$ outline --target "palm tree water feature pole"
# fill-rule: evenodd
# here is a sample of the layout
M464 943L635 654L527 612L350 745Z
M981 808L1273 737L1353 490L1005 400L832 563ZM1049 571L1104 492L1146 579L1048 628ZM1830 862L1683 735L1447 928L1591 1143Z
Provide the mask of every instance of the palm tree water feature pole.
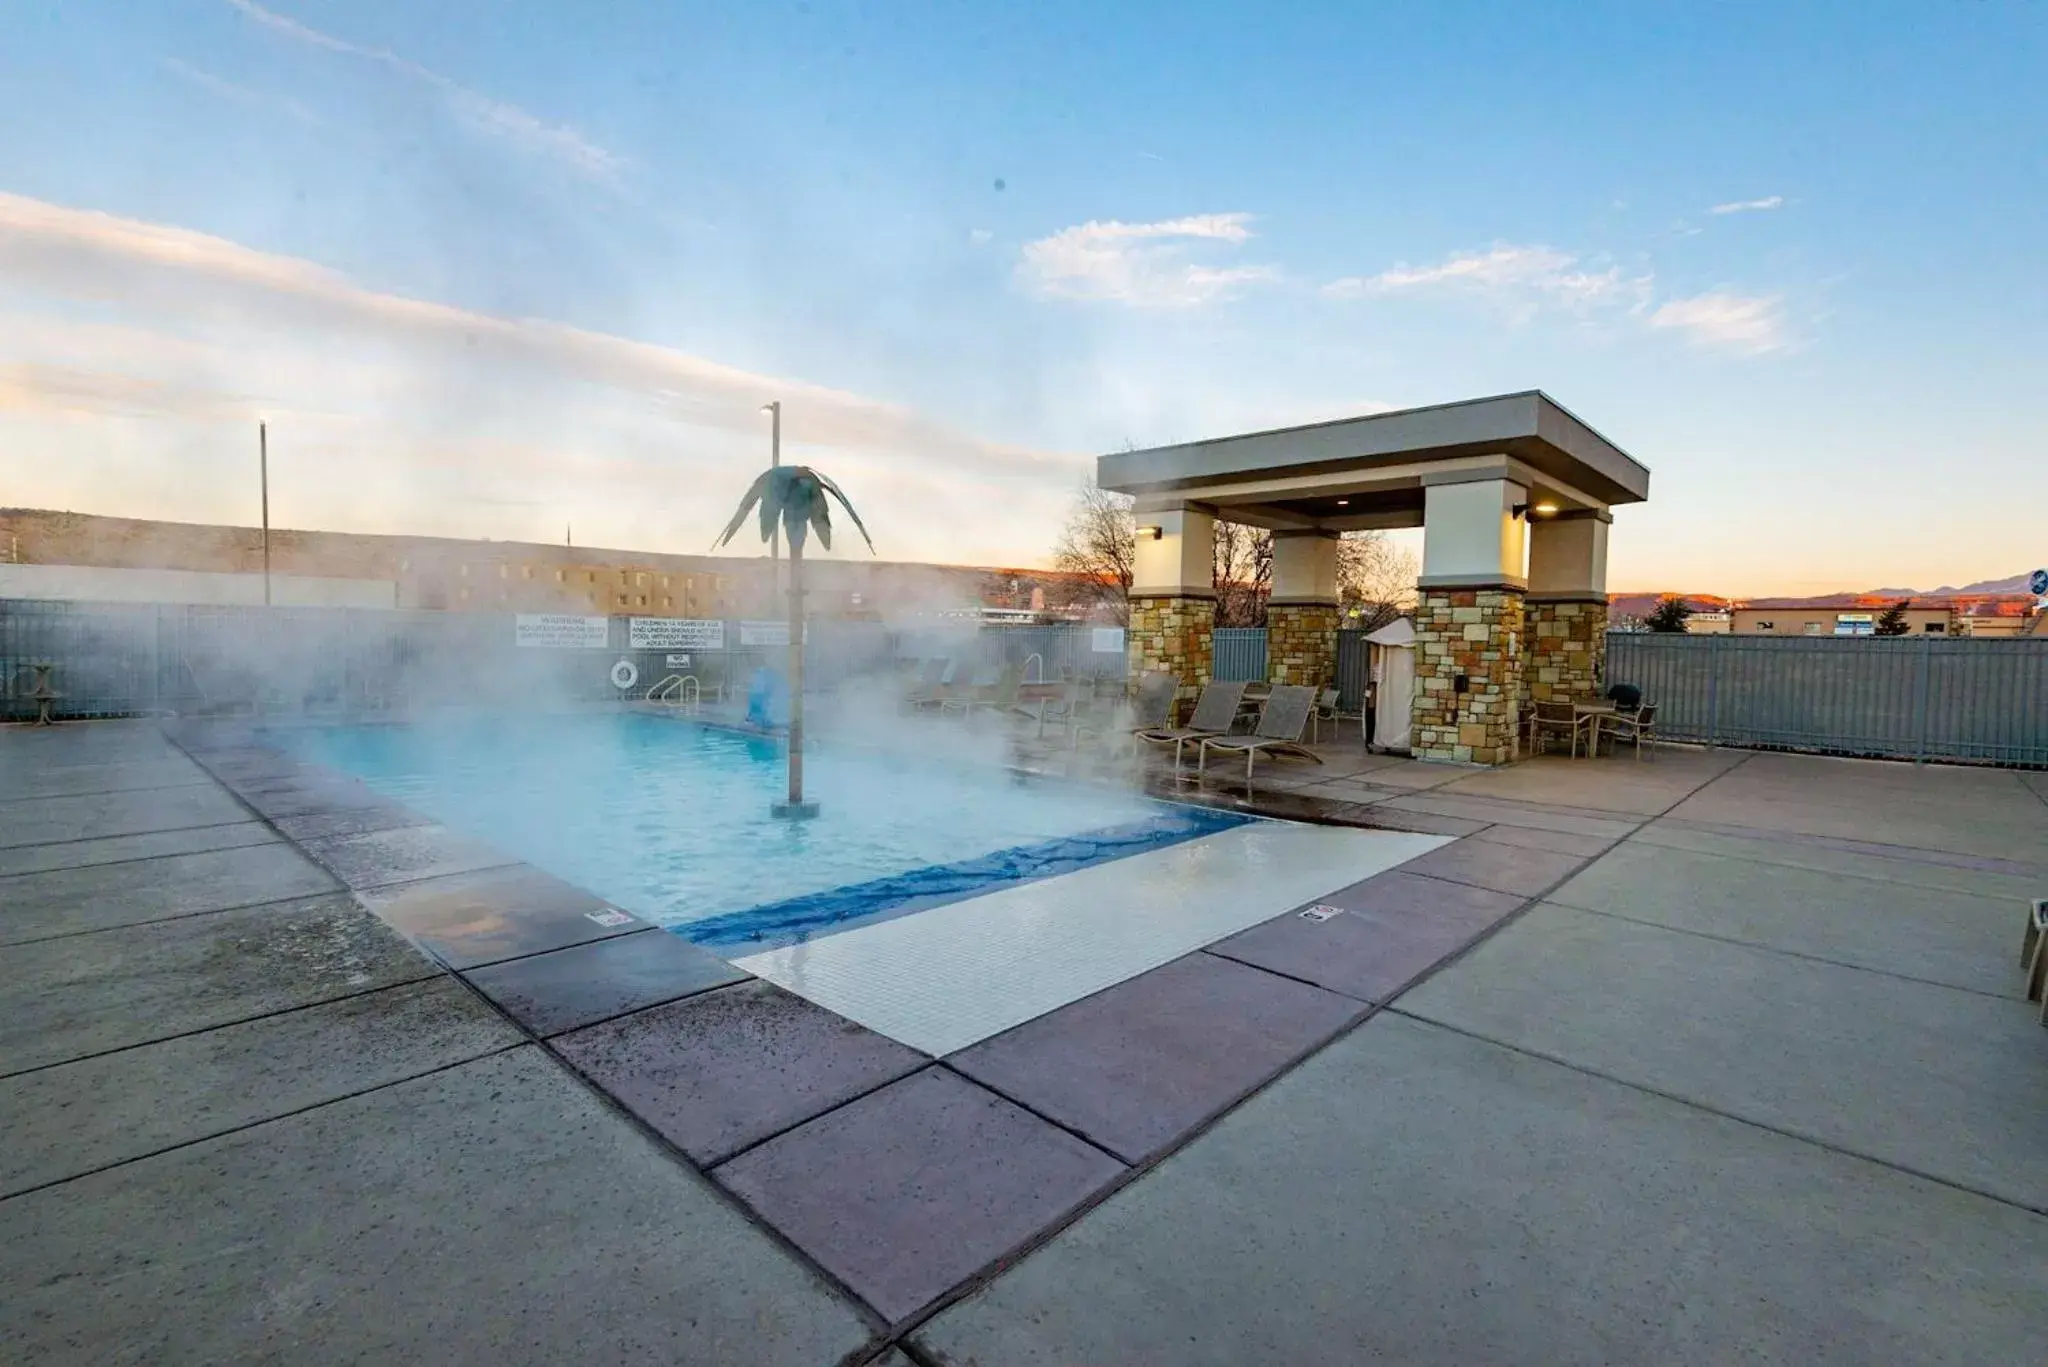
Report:
M807 466L774 466L757 476L713 548L727 544L758 504L761 540L768 541L779 531L786 535L789 550L788 631L789 717L788 784L786 800L771 805L772 817L803 820L818 815L819 806L803 797L803 667L804 663L803 552L810 531L815 530L823 547L831 549L830 499L839 502L873 553L872 541L851 502L833 481Z

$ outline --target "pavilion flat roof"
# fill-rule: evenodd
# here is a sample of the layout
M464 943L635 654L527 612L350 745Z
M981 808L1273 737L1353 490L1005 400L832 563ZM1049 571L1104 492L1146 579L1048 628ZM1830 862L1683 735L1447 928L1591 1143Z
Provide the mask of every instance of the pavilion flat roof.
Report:
M1645 501L1650 470L1541 391L1530 391L1111 454L1098 458L1098 483L1106 489L1134 494L1186 491L1248 479L1288 475L1346 473L1480 455L1506 454L1539 472L1611 505Z

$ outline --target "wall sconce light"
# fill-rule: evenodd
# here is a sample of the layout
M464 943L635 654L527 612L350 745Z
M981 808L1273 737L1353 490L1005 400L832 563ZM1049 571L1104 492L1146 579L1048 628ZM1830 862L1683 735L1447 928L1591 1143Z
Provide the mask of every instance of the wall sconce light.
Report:
M1163 527L1156 525L1138 525L1135 530L1138 538L1143 539L1160 540L1163 536Z
M1559 505L1551 501L1544 501L1532 505L1528 504L1513 505L1510 516L1532 520L1541 517L1545 518L1554 516L1560 511Z

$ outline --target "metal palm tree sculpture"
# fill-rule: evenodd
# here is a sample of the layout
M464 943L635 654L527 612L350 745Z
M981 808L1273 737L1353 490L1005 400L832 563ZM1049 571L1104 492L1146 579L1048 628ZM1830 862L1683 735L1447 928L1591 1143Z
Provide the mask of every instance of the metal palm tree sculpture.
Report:
M774 807L775 815L795 818L816 815L817 807L803 799L803 550L812 529L826 549L831 549L830 500L836 500L852 520L872 553L873 543L851 502L833 481L808 466L775 466L765 471L751 484L736 512L714 544L714 549L728 543L758 504L761 540L769 541L779 525L790 549L790 587L788 596L790 717L787 801Z

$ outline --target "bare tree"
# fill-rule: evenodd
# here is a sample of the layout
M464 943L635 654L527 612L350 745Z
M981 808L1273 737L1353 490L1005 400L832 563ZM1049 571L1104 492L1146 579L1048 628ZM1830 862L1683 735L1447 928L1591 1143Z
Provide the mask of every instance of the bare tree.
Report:
M1371 631L1385 625L1414 608L1417 597L1418 568L1412 552L1398 545L1383 531L1348 532L1340 542L1338 574L1340 599L1346 626Z
M1130 498L1100 489L1091 478L1081 486L1054 550L1053 567L1068 578L1065 606L1079 606L1095 617L1127 624L1135 555L1135 519ZM1395 545L1383 531L1347 532L1339 546L1339 589L1348 625L1373 630L1414 607L1417 566L1413 554ZM1217 627L1264 626L1273 577L1273 543L1271 531L1219 519L1215 522L1213 582Z
M1214 524L1213 586L1216 597L1215 626L1220 627L1254 627L1264 625L1267 601L1272 588L1273 544L1270 531L1219 519Z
M1082 484L1052 556L1055 570L1068 577L1067 605L1084 608L1090 616L1127 624L1135 554L1135 524L1130 497L1103 490L1090 478Z

